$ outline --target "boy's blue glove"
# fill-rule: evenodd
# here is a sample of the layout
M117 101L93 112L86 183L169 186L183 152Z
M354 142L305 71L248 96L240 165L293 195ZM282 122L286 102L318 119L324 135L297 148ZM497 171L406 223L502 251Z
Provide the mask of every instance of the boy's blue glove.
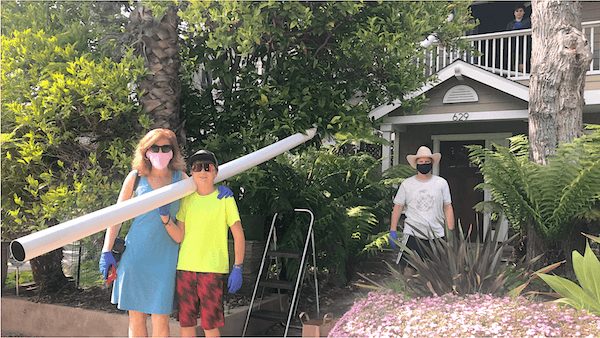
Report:
M170 203L165 205L164 205L158 208L159 214L159 215L164 216L165 216L169 215L170 211Z
M233 294L237 292L241 287L243 278L242 277L242 266L236 265L234 265L232 270L229 276L228 283L228 292Z
M389 241L391 249L394 250L397 248L395 241L397 241L398 237L397 235L397 231L390 231L389 238L390 236Z
M113 265L116 269L117 264L112 252L108 251L106 252L102 252L99 262L99 269L102 275L105 280L108 278L108 274L111 267Z
M234 195L231 189L226 186L222 185L220 185L217 187L218 193L218 199L226 198L231 197Z

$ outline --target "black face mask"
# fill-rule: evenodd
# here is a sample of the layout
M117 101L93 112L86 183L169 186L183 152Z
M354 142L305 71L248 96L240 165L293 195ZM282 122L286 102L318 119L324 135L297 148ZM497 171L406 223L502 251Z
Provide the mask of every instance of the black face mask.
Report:
M417 171L421 173L421 174L425 174L429 173L432 169L433 165L432 163L427 163L429 164L417 164L416 167Z

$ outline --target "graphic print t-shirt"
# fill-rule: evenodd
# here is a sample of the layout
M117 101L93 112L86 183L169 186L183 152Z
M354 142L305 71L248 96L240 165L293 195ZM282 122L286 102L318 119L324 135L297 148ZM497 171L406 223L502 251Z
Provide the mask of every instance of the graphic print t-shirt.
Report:
M446 180L438 176L434 175L427 181L418 181L415 175L403 181L394 199L394 204L403 205L406 218L403 233L417 237L424 238L424 236L413 230L416 229L425 234L430 238L444 237L444 215L443 206L451 203L451 198L448 184Z

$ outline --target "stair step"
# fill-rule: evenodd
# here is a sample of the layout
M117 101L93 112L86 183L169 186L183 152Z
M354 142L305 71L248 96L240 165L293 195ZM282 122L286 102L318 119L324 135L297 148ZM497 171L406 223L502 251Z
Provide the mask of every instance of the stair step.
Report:
M269 279L265 280L261 280L258 286L270 288L281 289L294 290L295 286L295 283L287 281L278 280L272 279Z
M279 322L287 322L288 313L287 312L283 312L266 310L256 310L251 312L251 317L270 321Z
M294 252L288 251L269 251L268 254L271 257L275 257L290 258L299 259L302 257L301 253Z

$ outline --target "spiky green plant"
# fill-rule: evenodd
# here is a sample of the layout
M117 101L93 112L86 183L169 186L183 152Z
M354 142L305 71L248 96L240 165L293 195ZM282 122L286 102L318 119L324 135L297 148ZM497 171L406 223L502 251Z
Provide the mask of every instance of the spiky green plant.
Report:
M547 165L540 165L529 161L527 137L520 135L512 138L510 147L495 146L495 150L487 149L480 146L469 146L471 161L480 167L485 181L477 187L480 189L488 189L491 193L493 201L499 204L511 224L519 230L524 230L528 224L533 225L537 232L547 239L555 240L563 238L575 229L574 225L599 215L595 210L600 199L600 126L589 126L590 133L558 147L556 155L552 156Z
M504 294L520 275L510 274L508 263L502 260L504 248L516 239L516 235L503 242L498 242L498 232L492 233L489 227L481 240L478 235L476 242L472 243L468 240L472 227L466 235L462 230L462 226L458 226L456 231L448 232L449 237L430 240L429 245L417 242L426 253L427 258L422 258L403 244L397 243L405 252L408 264L416 270L415 274L407 278L405 282L408 290L415 295L419 296L442 295L448 293L463 295L475 293L498 294Z

